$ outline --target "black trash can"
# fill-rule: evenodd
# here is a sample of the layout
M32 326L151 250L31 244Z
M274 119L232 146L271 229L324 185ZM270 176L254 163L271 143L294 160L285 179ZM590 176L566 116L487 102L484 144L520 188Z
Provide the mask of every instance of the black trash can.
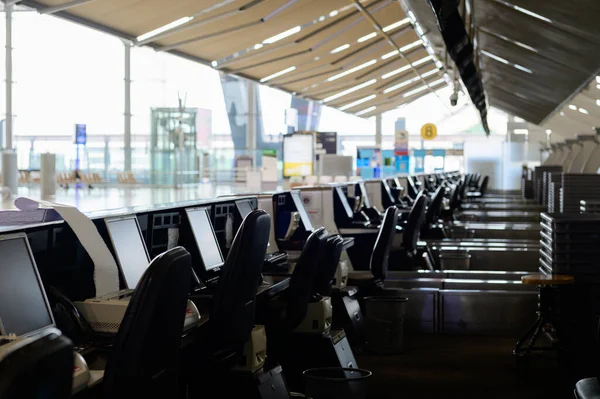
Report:
M306 385L305 393L307 398L314 399L368 399L368 381L372 375L370 371L362 369L343 368L333 367L308 369L303 372Z
M404 352L404 320L408 298L400 296L388 295L387 296L365 297L366 314L367 336L367 346L370 351L379 354L395 354Z

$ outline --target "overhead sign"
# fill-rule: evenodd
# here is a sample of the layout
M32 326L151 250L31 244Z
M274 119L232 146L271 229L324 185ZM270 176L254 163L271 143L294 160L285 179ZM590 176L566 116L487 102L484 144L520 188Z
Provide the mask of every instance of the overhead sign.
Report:
M86 124L76 124L75 127L75 144L85 145L87 140L87 133Z
M405 127L405 118L398 118L395 123L395 128L394 151L394 155L399 156L409 156L409 136L408 132Z
M422 126L421 131L421 137L426 140L432 140L436 138L437 136L437 126L431 123L427 123Z
M308 176L313 174L313 168L315 148L314 138L314 134L292 134L283 136L283 173L284 177L301 176Z

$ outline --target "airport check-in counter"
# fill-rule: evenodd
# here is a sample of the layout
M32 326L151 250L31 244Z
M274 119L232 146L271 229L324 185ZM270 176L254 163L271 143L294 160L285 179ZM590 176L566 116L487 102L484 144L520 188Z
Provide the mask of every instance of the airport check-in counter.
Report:
M95 334L95 341L76 348L76 356L81 357L74 372L74 392L87 392L99 385L102 380L108 354L106 346L114 337L130 296L150 260L159 254L178 245L185 244L192 257L194 277L190 283L190 299L199 296L199 302L188 300L182 346L190 345L201 328L210 321L209 306L203 298L215 288L213 281L222 265L235 233L236 219L248 210L244 206L249 206L251 211L257 208L257 197L242 198L245 203L235 204L241 198L228 198L206 201L191 201L147 207L132 207L118 210L91 212L88 216L115 259L118 268L119 284L115 293L96 297L95 274L93 262L71 227L63 221L17 227L0 227L1 243L7 243L7 239L15 235L22 238L30 249L30 258L35 262L34 273L28 273L30 277L42 276L44 280L33 284L38 287L50 285L61 293L57 300L71 304L63 307L68 311L77 308L79 312L67 317L77 319L86 316ZM266 276L257 292L257 300L266 300L278 295L289 286L289 276ZM49 326L57 326L78 345L84 335L83 324L63 324L66 316L63 311L55 321L51 316ZM44 313L31 308L28 316Z

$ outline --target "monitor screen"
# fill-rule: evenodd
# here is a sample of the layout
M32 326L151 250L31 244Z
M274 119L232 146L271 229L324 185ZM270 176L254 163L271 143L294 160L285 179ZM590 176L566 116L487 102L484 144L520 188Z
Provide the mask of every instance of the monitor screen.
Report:
M305 208L302 200L298 191L291 191L290 194L299 214L303 225L306 231L312 231L313 229L312 225Z
M246 200L242 200L240 201L236 201L236 206L242 218L242 221L246 216L253 211L250 201Z
M106 225L115 253L117 262L120 268L124 278L126 287L130 289L135 289L144 272L148 267L150 260L139 226L136 216L122 218L112 219L106 219Z
M54 325L51 311L35 263L31 254L27 240L24 236L18 236L0 240L0 256L2 260L0 264L0 320L2 324L4 334L26 335Z
M208 271L223 265L224 261L216 236L209 217L208 208L194 208L192 209L186 209L187 216L201 257L206 271Z

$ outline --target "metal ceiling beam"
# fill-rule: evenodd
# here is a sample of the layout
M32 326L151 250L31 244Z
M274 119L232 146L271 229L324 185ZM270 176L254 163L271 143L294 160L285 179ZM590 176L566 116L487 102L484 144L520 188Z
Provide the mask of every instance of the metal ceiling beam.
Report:
M39 10L40 13L46 15L53 14L57 12L66 10L88 3L90 3L97 0L73 0L68 2L54 6L49 7Z
M5 5L5 6L9 6L14 5L21 1L22 0L6 0L4 1Z
M412 62L408 58L400 49L395 43L391 37L385 32L381 26L368 10L357 0L350 0L355 6L370 22L377 32L383 35L383 36L390 45L393 48L398 51L399 55L406 61L410 68L419 79L421 81L427 86L427 91L436 95L434 90L430 88L427 82L421 75L417 68L413 66Z
M253 0L248 3L236 9L228 11L203 19L181 25L168 30L140 41L136 41L134 45L139 46L159 40L179 32L204 25L205 24L215 22L219 20L245 11L263 2L265 0ZM237 0L227 0L218 4L219 7L214 6L201 10L190 17L195 18L203 14L214 11L216 9L235 1Z

